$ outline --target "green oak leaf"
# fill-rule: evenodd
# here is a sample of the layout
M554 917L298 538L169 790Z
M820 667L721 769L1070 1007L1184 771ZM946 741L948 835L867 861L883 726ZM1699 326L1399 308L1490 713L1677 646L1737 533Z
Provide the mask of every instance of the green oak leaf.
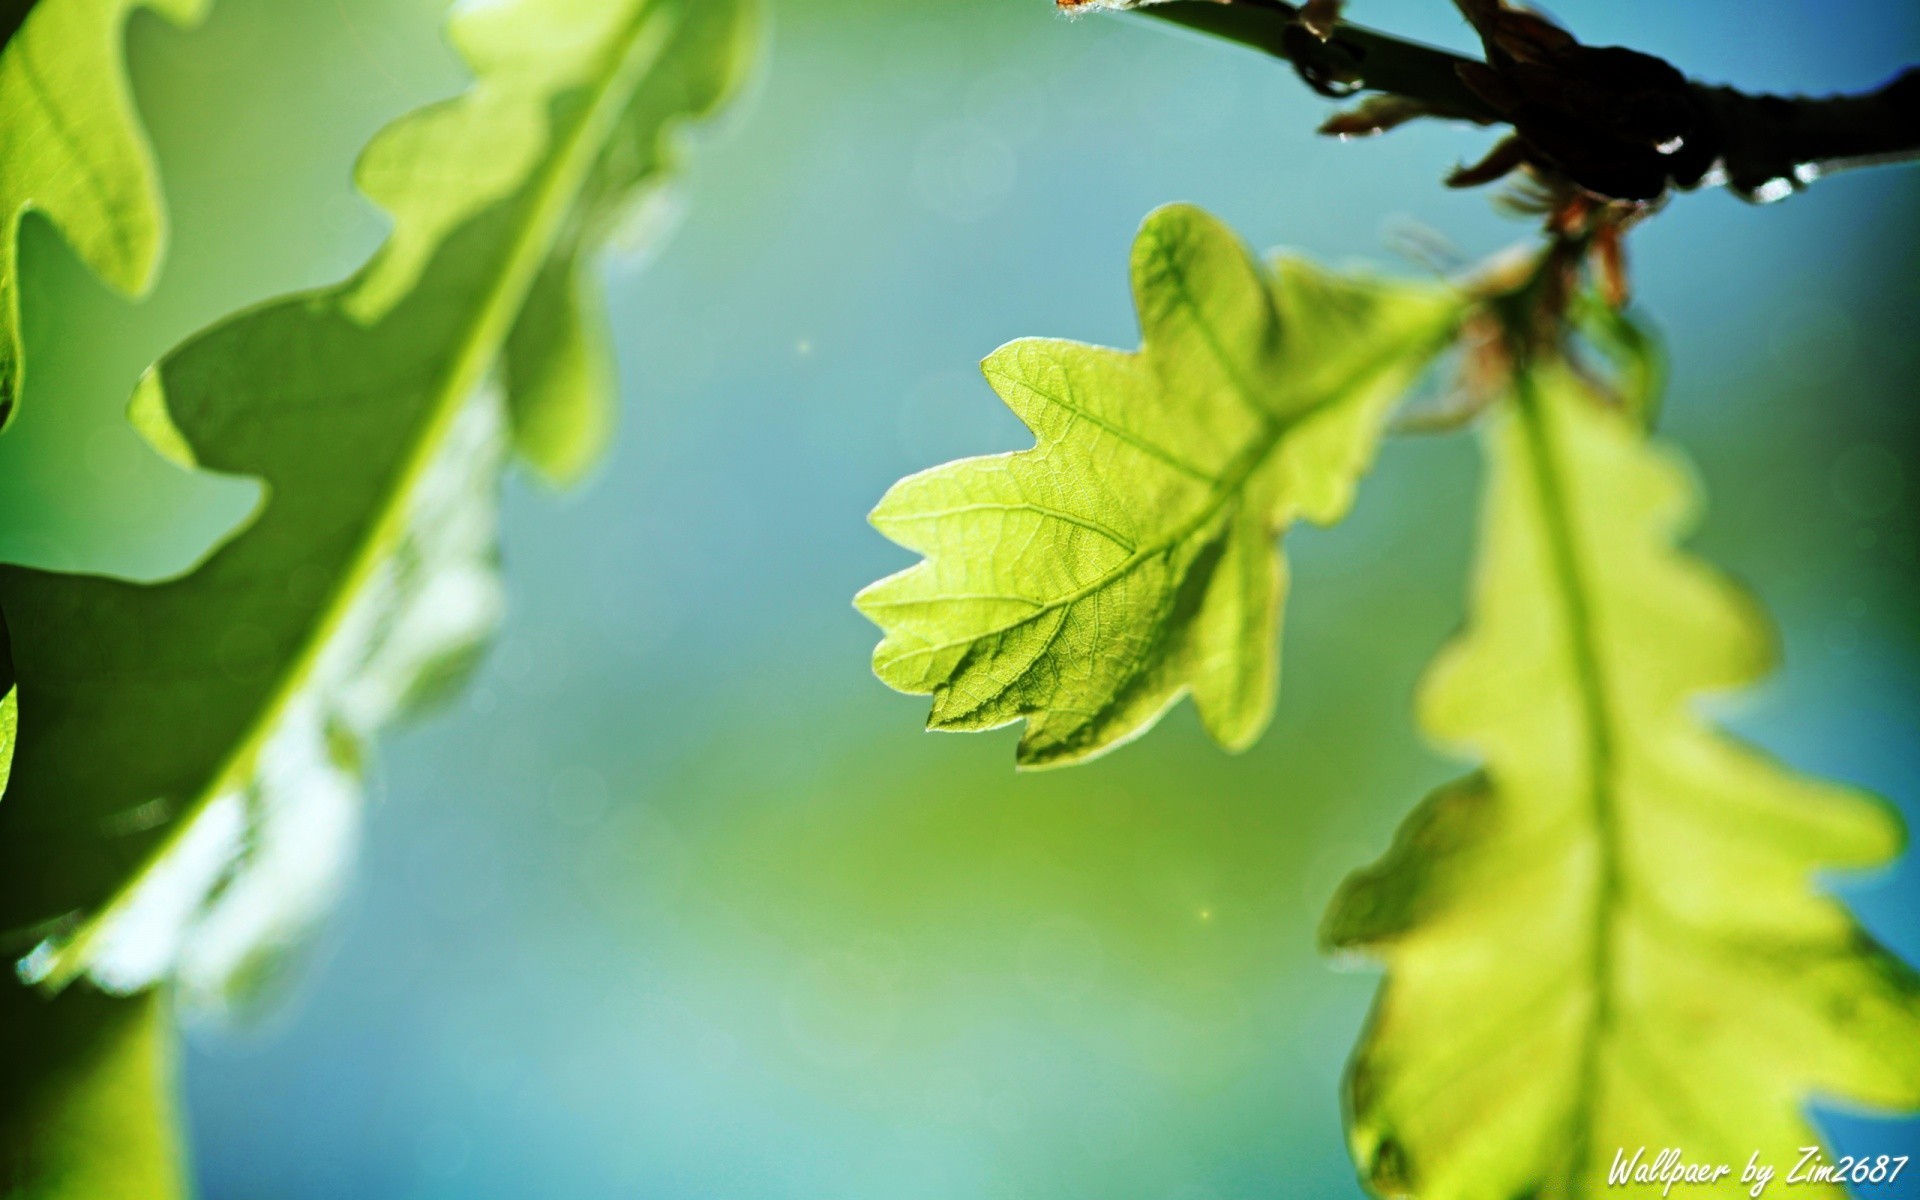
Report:
M151 152L136 118L122 61L125 22L131 11L144 6L183 24L199 18L207 0L37 0L0 53L0 212L0 428L5 425L17 405L24 377L19 311L18 244L20 224L27 210L38 210L56 227L86 265L107 284L126 294L138 294L151 284L167 233Z
M13 661L9 660L4 645L0 645L0 795L6 795L6 782L13 773L13 732L19 728L19 698L13 686ZM4 637L4 630L0 630L0 637Z
M188 1194L172 1113L173 1039L164 996L154 991L135 998L110 997L79 987L55 998L10 986L0 990L0 1059L7 1067L0 1075L0 1195L12 1200L178 1200Z
M4 792L10 775L14 741L17 728L17 695L9 680L2 681L6 689L0 697L0 792Z
M458 8L452 36L477 77L466 94L400 119L367 147L357 179L395 220L389 243L354 279L246 311L196 336L159 363L133 398L134 421L160 448L209 470L261 477L268 496L255 521L186 577L154 587L8 567L0 575L20 707L12 777L0 807L0 927L32 946L21 973L55 988L83 973L115 993L174 978L190 1001L257 987L275 950L324 908L354 835L359 763L372 733L457 677L495 618L494 503L511 421L526 435L522 453L555 476L577 473L605 424L604 369L580 363L602 318L584 280L594 250L627 209L650 193L670 164L666 135L682 121L711 111L741 73L749 44L747 5L733 0L503 0Z
M0 796L4 796L11 769L13 749L17 728L17 691L15 687L9 644L3 614L0 614Z
M1774 649L1767 624L1743 591L1675 546L1693 523L1697 496L1685 469L1566 367L1548 364L1523 380L1486 435L1491 474L1470 627L1441 657L1422 690L1421 723L1435 739L1480 757L1483 770L1430 796L1408 820L1383 859L1344 884L1322 929L1328 947L1379 957L1388 973L1347 1080L1351 1149L1376 1194L1437 1200L1600 1195L1616 1156L1680 1147L1687 1162L1732 1163L1734 1177L1687 1194L1746 1195L1738 1176L1753 1154L1785 1171L1817 1137L1801 1111L1813 1096L1899 1110L1920 1106L1920 981L1815 885L1821 873L1885 864L1903 845L1898 817L1872 797L1796 774L1715 729L1696 709L1701 696L1749 684L1770 669ZM1842 1187L1812 1187L1805 1194L1844 1197Z
M1465 301L1450 288L1332 275L1292 259L1265 271L1226 228L1196 208L1172 205L1149 216L1134 245L1131 270L1144 345L1135 354L1065 341L1025 340L1004 347L983 363L988 381L1037 437L1033 450L952 463L905 479L889 491L870 518L879 531L927 560L862 591L855 603L886 634L873 657L876 674L898 691L933 695L930 729L980 731L1027 719L1017 758L1027 768L1086 760L1140 734L1183 694L1190 692L1211 735L1230 748L1249 746L1270 719L1277 679L1278 614L1287 584L1274 539L1298 518L1332 524L1349 509L1358 476L1370 465L1389 408L1447 342Z

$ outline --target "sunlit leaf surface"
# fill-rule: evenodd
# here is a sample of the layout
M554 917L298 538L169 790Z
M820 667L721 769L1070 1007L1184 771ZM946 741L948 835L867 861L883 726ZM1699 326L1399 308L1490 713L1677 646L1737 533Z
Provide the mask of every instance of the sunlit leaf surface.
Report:
M1771 665L1770 632L1748 598L1719 574L1674 548L1694 520L1696 493L1684 468L1560 367L1531 379L1487 433L1491 478L1471 626L1433 668L1420 707L1429 734L1482 759L1484 770L1428 797L1379 863L1353 876L1338 895L1323 932L1329 946L1380 957L1388 975L1348 1080L1351 1143L1364 1177L1378 1194L1437 1200L1600 1195L1616 1154L1681 1148L1688 1162L1733 1164L1733 1178L1688 1194L1747 1194L1737 1175L1753 1155L1786 1170L1817 1137L1802 1112L1815 1096L1892 1109L1920 1106L1920 981L1815 885L1817 872L1885 864L1902 846L1898 818L1872 798L1798 775L1716 730L1697 713L1701 695L1751 683ZM1805 1186L1794 1194L1845 1195L1840 1187Z
M179 1151L173 1133L169 1099L173 1041L163 997L155 994L120 1000L80 987L56 999L9 986L0 992L0 1130L0 1194L12 1200L177 1200L187 1194Z
M12 568L0 575L20 701L13 775L0 809L0 927L22 942L24 976L58 986L85 971L104 988L128 993L176 973L189 998L220 999L254 981L333 893L356 823L359 761L370 734L457 674L495 619L494 496L512 422L537 466L559 478L585 467L605 419L604 372L579 363L601 318L583 276L591 250L667 167L665 135L677 121L710 110L738 75L745 45L744 7L729 0L523 0L460 7L452 33L478 80L467 94L401 119L370 144L359 169L360 186L394 217L394 232L379 257L348 283L250 310L194 338L158 365L134 400L134 421L161 448L212 470L261 476L269 494L255 522L186 578L153 587Z
M1018 760L1033 768L1086 759L1141 733L1180 695L1191 692L1211 734L1230 748L1250 745L1269 719L1276 687L1279 611L1287 582L1273 540L1297 519L1336 522L1350 505L1357 477L1370 465L1387 410L1446 340L1463 302L1445 288L1330 275L1295 260L1264 270L1225 227L1195 208L1174 205L1149 216L1134 246L1132 271L1144 346L1132 353L1061 341L1025 340L1004 347L983 364L988 381L1037 437L1033 450L957 462L908 478L892 488L871 516L876 528L927 560L862 592L857 606L886 631L873 666L890 687L934 697L930 728L977 731L1027 719Z
M19 399L24 375L19 319L18 242L20 222L28 210L38 210L57 227L81 259L110 286L130 294L144 289L152 279L165 237L165 221L150 152L134 114L122 61L125 21L132 10L146 7L183 23L199 17L208 0L38 0L0 54L0 243L0 426L6 423Z
M17 724L17 697L12 675L10 656L5 646L0 644L0 795L4 794L11 767ZM5 638L4 626L0 624L0 642Z

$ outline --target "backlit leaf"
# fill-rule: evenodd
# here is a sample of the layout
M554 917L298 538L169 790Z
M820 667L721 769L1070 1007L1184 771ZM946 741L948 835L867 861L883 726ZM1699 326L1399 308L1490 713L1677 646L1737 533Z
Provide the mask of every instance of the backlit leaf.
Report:
M1731 582L1675 548L1694 520L1696 492L1683 467L1562 366L1527 377L1486 435L1491 475L1470 628L1435 665L1421 697L1422 724L1435 739L1479 757L1483 770L1430 796L1408 820L1385 857L1344 885L1322 931L1329 947L1378 956L1388 973L1348 1079L1351 1148L1376 1193L1434 1200L1602 1195L1613 1164L1679 1147L1688 1162L1733 1164L1733 1178L1686 1194L1748 1194L1738 1175L1752 1155L1785 1171L1817 1137L1802 1112L1813 1097L1902 1110L1920 1105L1920 981L1815 885L1820 873L1882 865L1902 847L1899 820L1874 798L1796 774L1712 727L1697 711L1701 695L1750 684L1772 665L1773 643L1759 612ZM1843 1196L1841 1187L1803 1186L1792 1194Z
M1102 752L1144 731L1180 696L1191 691L1209 732L1229 748L1250 745L1269 719L1276 685L1279 611L1287 582L1273 540L1298 518L1331 524L1348 510L1358 476L1370 465L1387 410L1447 340L1464 302L1447 288L1331 275L1295 260L1264 270L1223 226L1195 208L1174 205L1148 217L1133 250L1132 270L1144 346L1132 353L1061 341L1017 341L985 360L987 380L1037 437L1033 450L953 463L906 479L891 489L870 518L879 530L927 560L863 591L855 603L886 632L873 661L879 678L901 691L934 696L930 729L979 730L1027 719L1018 760L1028 768L1070 763Z
M22 974L55 987L86 971L105 989L126 993L176 974L188 997L217 1000L260 983L278 948L325 907L354 836L363 745L378 728L456 679L493 623L501 602L493 568L496 493L513 411L537 463L558 476L578 473L604 423L596 369L579 364L601 319L581 281L604 234L665 172L669 129L714 107L741 70L746 6L731 0L502 0L459 7L452 33L478 80L465 95L401 119L368 146L358 179L396 223L384 250L353 280L245 312L191 339L157 366L134 401L139 425L205 469L262 477L269 493L257 520L188 576L156 587L6 568L0 582L18 684L19 724L12 779L0 808L0 928L35 942ZM491 378L534 394L502 398Z
M24 375L20 334L18 252L19 226L27 210L37 210L55 225L82 260L107 284L124 293L139 293L151 283L165 238L165 222L150 151L136 120L122 60L125 21L133 10L146 7L182 23L199 18L207 0L38 0L0 54L0 233L0 427L6 423L18 401Z
M17 725L17 698L10 652L3 616L0 616L0 796L4 796L11 768Z

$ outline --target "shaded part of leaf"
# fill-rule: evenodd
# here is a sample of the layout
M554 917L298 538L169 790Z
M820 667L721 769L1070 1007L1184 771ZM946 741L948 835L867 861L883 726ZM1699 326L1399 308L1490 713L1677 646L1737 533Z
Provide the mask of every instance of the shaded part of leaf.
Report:
M1437 793L1414 814L1384 859L1343 886L1322 931L1329 947L1373 952L1388 972L1349 1075L1349 1139L1362 1172L1416 1180L1422 1200L1463 1200L1484 1195L1584 1196L1599 1187L1612 1146L1686 1146L1689 1161L1789 1161L1818 1138L1802 1114L1810 1096L1903 1110L1920 1107L1920 977L1869 939L1843 906L1816 886L1823 872L1884 863L1902 844L1898 821L1882 803L1854 791L1799 776L1710 727L1694 710L1699 695L1751 683L1771 666L1772 639L1752 602L1728 580L1677 549L1699 507L1690 475L1626 412L1597 395L1567 365L1541 366L1487 431L1491 470L1469 627L1439 658L1421 692L1421 723L1433 738L1481 757L1483 774Z
M88 933L86 967L94 983L115 994L131 994L172 976L184 1000L198 1008L235 1011L285 974L281 966L329 909L344 882L360 824L360 777L371 737L418 704L450 664L472 661L504 607L494 565L498 483L507 451L498 396L483 391L464 411L410 501L404 531L355 596L299 693L286 701L244 784L216 797L176 833L163 862L142 877L120 905ZM56 937L30 955L24 972L32 983L53 977L63 964L64 940Z
M1329 523L1345 513L1393 400L1444 342L1462 301L1442 289L1333 278L1296 264L1269 275L1224 227L1195 208L1173 205L1147 218L1131 258L1143 343L1137 354L1037 338L1004 346L983 364L988 381L1036 437L1032 450L950 464L903 480L885 496L870 518L882 534L926 556L924 562L862 591L855 604L886 634L873 657L877 675L899 691L932 695L931 729L989 729L1026 719L1017 759L1025 767L1060 765L1105 752L1142 732L1185 692L1196 691L1205 726L1225 745L1242 749L1256 738L1272 712L1283 574L1273 540L1298 517Z
M523 94L498 95L479 87L471 93L431 107L384 129L368 146L355 167L355 180L361 190L397 218L392 233L343 301L342 309L364 325L377 323L408 297L437 251L460 226L520 191L548 148L549 128L544 112ZM495 153L470 162L473 139L483 133L494 139Z
M1214 537L1194 540L1192 561L1170 572L1179 580L1167 598L1169 606L1164 615L1149 623L1150 637L1132 646L1131 660L1117 665L1120 678L1112 703L1094 714L1044 712L1030 719L1017 761L1022 768L1037 769L1074 762L1098 750L1118 745L1147 730L1179 696L1180 680L1169 676L1183 664L1193 661L1195 625L1214 594L1215 577L1228 557L1234 524L1226 522ZM1232 687L1237 681L1216 681L1208 723L1210 732L1237 718L1233 704L1270 705L1271 695L1248 696ZM1274 597L1266 596L1269 607L1250 616L1265 638L1275 637ZM1274 558L1271 539L1262 537L1261 554L1269 563ZM1221 608L1231 608L1243 596L1210 601ZM1253 686L1258 687L1259 666L1235 667L1255 674ZM1229 620L1235 614L1222 611L1215 618Z
M177 1145L173 1104L173 1034L164 999L156 994L129 1000L110 998L81 987L51 1000L0 978L0 1147L0 1194L24 1200L180 1200L188 1194Z
M1476 853L1494 833L1498 798L1485 776L1478 773L1433 791L1403 823L1380 861L1351 875L1338 890L1323 921L1318 939L1325 952L1377 950L1451 906L1462 895L1470 897L1474 880L1459 877L1474 865Z
M125 20L136 8L148 8L184 26L200 18L208 0L38 0L0 51L0 221L0 429L16 409L25 377L20 336L19 227L26 211L37 210L51 222L86 266L111 288L129 295L144 291L152 281L165 241L166 227L151 150L137 121L122 60Z
M154 385L180 438L205 469L260 476L270 495L257 520L186 577L153 587L0 568L0 601L12 628L25 722L0 820L0 930L41 939L24 969L55 988L91 968L115 988L135 988L177 972L191 997L220 992L228 979L261 976L249 939L278 944L333 887L357 818L356 779L367 736L457 674L498 612L493 491L505 448L501 399L484 392L545 264L592 249L583 234L618 197L598 192L608 158L659 165L668 125L699 114L665 105L661 97L719 97L741 67L743 6L706 0L631 0L623 5L518 0L458 10L457 21L516 22L527 40L565 42L610 35L591 55L604 71L593 88L526 100L559 122L540 143L550 151L514 191L453 226L387 307L355 305L396 269L377 259L360 278L237 314L168 355ZM411 192L399 216L445 212ZM478 129L469 151L477 161L494 150ZM654 147L610 149L614 136Z
M1183 592L1192 594L1191 617L1178 623L1193 641L1189 653L1193 666L1190 690L1205 729L1224 748L1237 752L1251 748L1271 720L1279 685L1280 614L1286 593L1288 569L1284 556L1275 554L1273 537L1260 521L1234 520L1209 551L1212 562L1197 563Z
M697 23L690 38L683 28L671 53L713 65L707 72L653 71L642 78L580 185L572 214L537 276L507 342L503 364L516 450L548 482L565 487L584 477L604 454L614 428L617 400L604 302L592 260L596 249L611 242L623 255L645 250L665 225L638 219L655 206L677 161L671 138L677 120L714 111L744 75L755 51L752 21L738 17Z
M515 446L520 456L550 483L562 487L577 482L595 465L609 441L616 412L609 342L597 284L579 262L555 257L544 267L508 340L503 365Z

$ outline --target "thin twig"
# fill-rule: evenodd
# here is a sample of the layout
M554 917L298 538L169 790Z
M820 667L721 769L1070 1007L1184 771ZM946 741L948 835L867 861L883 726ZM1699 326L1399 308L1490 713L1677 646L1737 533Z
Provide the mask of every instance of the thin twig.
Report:
M1311 44L1297 36L1297 7L1282 0L1240 0L1231 4L1209 0L1170 0L1140 9L1154 17L1229 40L1292 62L1305 74L1345 56L1362 73L1359 87L1418 99L1435 114L1490 125L1501 118L1462 82L1457 67L1477 60L1353 24L1341 23L1326 43Z
M1210 34L1288 61L1313 88L1331 97L1376 90L1419 104L1427 115L1486 124L1514 124L1536 165L1557 169L1598 195L1633 201L1656 200L1666 189L1725 184L1748 199L1774 200L1828 174L1850 168L1920 161L1920 68L1910 68L1872 93L1814 98L1755 95L1687 80L1655 57L1617 48L1570 46L1519 63L1496 54L1490 63L1345 22L1323 41L1300 24L1298 7L1283 0L1165 0L1158 2L1114 4L1135 8L1157 19ZM1681 106L1691 127L1685 138L1650 146L1635 145L1607 122L1648 99ZM1490 68L1506 68L1504 95L1496 95L1487 85L1503 83ZM1588 167L1598 168L1598 178L1582 177Z

